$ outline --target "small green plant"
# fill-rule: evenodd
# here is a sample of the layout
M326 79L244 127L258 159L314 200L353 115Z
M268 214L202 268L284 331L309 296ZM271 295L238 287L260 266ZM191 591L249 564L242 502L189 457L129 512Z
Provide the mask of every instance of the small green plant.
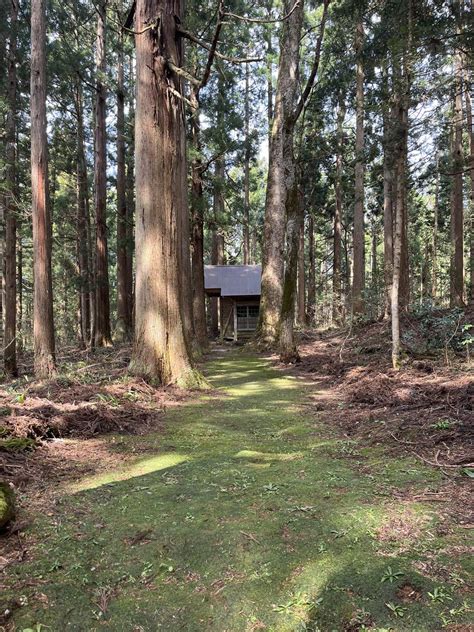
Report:
M385 605L388 609L389 609L393 616L397 617L398 618L403 618L405 613L408 609L392 602L385 603Z
M435 587L432 592L428 592L428 595L432 602L437 603L444 603L452 600L451 595L442 587Z
M453 423L448 419L443 419L431 424L431 427L437 430L446 430L452 427Z
M397 581L398 579L404 575L404 573L400 571L394 571L391 566L388 566L383 575L381 579L381 583L390 582L388 583L393 583Z

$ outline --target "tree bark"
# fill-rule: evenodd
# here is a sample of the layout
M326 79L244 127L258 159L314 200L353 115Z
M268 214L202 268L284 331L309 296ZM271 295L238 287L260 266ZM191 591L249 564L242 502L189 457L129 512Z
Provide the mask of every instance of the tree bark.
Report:
M273 114L271 135L269 146L269 161L265 207L260 315L257 336L266 344L272 345L276 342L282 306L285 233L286 222L285 211L286 200L288 193L293 187L294 165L291 165L293 153L293 135L294 121L292 121L298 82L299 52L304 9L302 0L295 8L293 0L284 0L283 4L285 15L294 8L290 16L282 25L282 31L278 77ZM287 153L291 145L291 156ZM289 207L295 208L292 202Z
M4 369L7 376L13 377L17 376L16 313L16 263L17 205L18 201L17 178L16 133L17 101L17 77L16 72L17 50L18 12L18 0L10 0L10 32L7 62L7 78L8 82L7 93L8 107L5 126L6 160L6 181L4 203L5 244L4 285L4 302L2 306L4 321Z
M95 345L99 347L111 346L109 282L108 265L108 249L106 204L107 200L106 161L106 100L107 94L105 81L106 65L106 12L107 0L100 0L97 9L96 64L95 134L95 153L94 176L96 229L96 258L95 281L96 285L95 308L96 313L95 332Z
M225 263L224 249L224 238L220 225L222 221L224 212L224 201L223 190L225 175L225 161L223 156L219 156L215 162L214 194L213 203L213 220L211 252L211 263L214 265L222 265ZM217 336L219 332L219 298L211 297L210 301L211 331L214 336Z
M169 62L178 67L182 67L182 45L176 28L182 16L182 0L137 0L135 22L137 93L135 134L136 152L136 313L135 340L131 369L135 373L164 384L173 383L184 387L200 385L201 379L193 367L185 332L183 294L181 289L183 266L184 217L188 217L186 169L185 126L181 84L179 76L170 69Z
M33 258L34 286L34 308L33 323L35 375L40 379L53 377L56 372L51 263L51 223L48 194L47 124L46 117L46 33L45 0L32 0L31 7L31 174L32 196Z
M127 341L131 339L132 329L131 306L129 302L129 292L127 274L127 256L128 244L126 182L125 135L125 119L124 64L123 31L119 32L118 39L117 64L117 124L116 128L117 134L116 146L117 152L117 174L116 178L117 188L117 274L117 321L115 331L115 335L118 341Z
M355 152L356 156L355 173L355 200L354 204L353 265L352 311L354 315L363 315L365 308L364 304L365 274L365 244L364 221L364 103L364 78L363 55L364 33L362 14L361 12L356 27L355 48L357 61L356 66L356 137Z

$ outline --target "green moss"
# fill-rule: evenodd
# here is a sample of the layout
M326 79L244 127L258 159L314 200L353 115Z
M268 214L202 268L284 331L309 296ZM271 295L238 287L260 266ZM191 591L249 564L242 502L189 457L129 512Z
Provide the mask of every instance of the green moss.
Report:
M470 616L463 606L467 576L467 530L452 526L447 535L437 535L437 514L441 503L409 502L409 497L441 484L439 473L413 460L398 458L379 449L367 450L336 435L335 429L316 421L302 405L315 387L273 370L265 359L237 352L207 365L207 377L214 389L167 411L165 435L107 437L111 447L119 440L121 456L128 451L131 461L99 477L84 477L67 489L53 516L36 518L29 535L36 543L27 562L9 569L7 596L25 595L25 605L12 616L17 630L40 623L56 630L177 630L192 632L246 632L259 628L272 632L349 630L354 618L369 621L374 629L426 632L442 628L445 614L461 625ZM405 581L417 587L422 597L416 602L404 604L396 592ZM427 594L441 585L453 600L434 604ZM385 603L395 603L406 609L402 618L395 618ZM398 573L394 582L382 581L389 565ZM37 589L38 582L52 607L45 608Z
M14 501L14 495L12 490L8 484L0 481L0 530L4 528L14 517L15 512Z
M8 437L6 438L0 438L0 451L14 452L18 452L30 450L35 449L36 443L34 439L19 437Z

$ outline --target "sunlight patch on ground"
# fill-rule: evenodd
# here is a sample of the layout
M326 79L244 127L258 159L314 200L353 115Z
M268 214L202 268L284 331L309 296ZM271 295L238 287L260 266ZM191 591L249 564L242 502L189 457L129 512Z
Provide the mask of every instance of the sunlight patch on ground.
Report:
M126 480L148 474L178 465L189 460L188 456L175 453L169 453L140 460L126 468L104 473L86 478L69 486L68 490L74 493L97 488L108 484Z

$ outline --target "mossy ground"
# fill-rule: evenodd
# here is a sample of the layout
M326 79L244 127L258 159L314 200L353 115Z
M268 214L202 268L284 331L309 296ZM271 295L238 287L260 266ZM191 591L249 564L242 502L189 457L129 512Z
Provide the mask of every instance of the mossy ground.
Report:
M439 487L442 474L413 460L390 457L381 449L363 448L343 438L307 410L304 397L315 386L275 371L265 359L234 351L208 364L206 373L216 392L205 394L167 412L165 434L110 439L110 448L142 455L127 468L78 481L67 489L55 513L35 519L28 536L34 544L31 559L10 569L6 597L23 604L14 611L13 620L17 631L40 624L55 632L109 630L120 632L170 630L229 632L265 630L278 632L308 630L329 632L347 630L431 631L467 621L470 615L466 601L468 531L453 524L441 529L440 505L413 499ZM404 600L403 585L416 596Z

